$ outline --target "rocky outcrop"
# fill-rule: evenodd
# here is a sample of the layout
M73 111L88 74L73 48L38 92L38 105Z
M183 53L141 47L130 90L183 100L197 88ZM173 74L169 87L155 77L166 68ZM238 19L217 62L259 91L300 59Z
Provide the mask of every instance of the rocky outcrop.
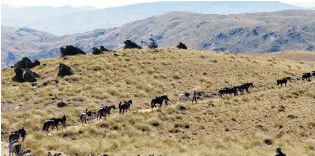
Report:
M187 49L187 47L184 43L180 42L176 47L179 49Z
M40 75L36 73L31 71L32 70L25 68L21 68L17 67L15 68L14 69L15 75L12 79L13 81L18 82L34 82L38 81L35 79L40 77Z
M33 63L28 57L23 57L20 61L15 64L14 67L22 68L26 68L29 69L34 67L40 65L40 62L37 60L36 59Z
M99 49L95 47L93 47L92 55L93 54L95 55L102 54L104 53Z
M59 66L58 76L62 77L72 75L73 73L70 67L62 63L60 63Z
M124 49L142 49L142 47L138 45L134 42L133 42L130 40L126 40L125 42L124 40L125 47L124 45Z
M71 45L67 46L65 48L61 47L60 49L61 57L76 55L81 54L86 55L86 53L80 49Z

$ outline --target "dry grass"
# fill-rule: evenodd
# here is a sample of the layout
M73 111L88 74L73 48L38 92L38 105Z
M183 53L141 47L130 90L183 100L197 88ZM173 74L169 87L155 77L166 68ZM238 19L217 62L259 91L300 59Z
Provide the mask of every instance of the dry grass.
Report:
M37 155L44 155L51 150L63 152L70 155L74 153L81 155L100 152L112 155L146 155L150 154L179 155L272 155L276 147L281 146L287 155L315 155L314 147L315 137L314 133L315 123L314 111L315 81L295 82L281 88L275 85L275 80L285 76L299 76L304 72L315 70L314 62L301 63L297 61L285 60L270 56L251 56L188 50L163 49L156 52L146 49L141 50L126 50L116 52L121 56L115 57L108 53L101 55L73 56L65 60L61 58L42 60L42 65L32 70L43 76L33 88L30 83L16 83L11 81L14 72L10 69L2 70L2 140L7 140L9 132L24 125L29 134L23 146L36 152ZM178 105L176 101L179 93L196 90L211 92L215 92L222 87L239 84L244 82L253 82L257 87L251 90L251 93L236 97L225 97L221 99L206 99L199 104L192 105L188 102ZM100 122L96 121L84 126L79 123L79 114L84 111L86 107L96 110L101 103L109 104L118 104L119 100L131 99L135 102L130 112L123 116L118 115L117 110L106 120ZM69 117L68 127L63 130L55 131L48 137L41 132L42 124L46 119L64 114ZM160 110L148 111L150 99L160 94L168 94L172 100L170 106L164 107ZM59 78L59 84L54 84L51 80L56 79L58 62L69 64L76 74L63 78ZM58 101L69 103L68 107L62 109L55 106ZM273 145L264 144L264 139L272 139ZM286 107L284 113L277 110L282 106ZM287 115L293 115L298 117L291 120ZM48 86L42 86L44 82L48 82Z

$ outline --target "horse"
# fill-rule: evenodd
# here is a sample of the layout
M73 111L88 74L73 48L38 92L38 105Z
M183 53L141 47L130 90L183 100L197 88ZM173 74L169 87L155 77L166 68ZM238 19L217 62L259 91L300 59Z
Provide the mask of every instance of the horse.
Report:
M302 80L309 80L311 77L312 76L311 73L303 73L302 78Z
M285 87L288 81L288 77L285 78L279 79L277 81L277 85L281 85L282 87L282 84L285 84Z
M83 121L85 124L88 119L89 118L91 118L92 114L92 112L87 110L87 109L86 107L86 111L80 115L80 120L83 125Z
M97 119L101 119L103 116L106 118L106 116L109 116L111 112L111 109L116 109L116 106L114 105L110 105L112 106L105 106L102 108L100 108L97 114Z
M151 107L152 109L155 108L156 104L160 104L160 108L162 105L164 101L167 106L168 104L169 99L167 95L162 95L164 96L159 96L154 98L154 99L151 100Z
M125 110L127 112L130 108L130 107L132 104L132 100L128 100L130 101L125 102L127 101L122 102L124 103L120 102L119 105L119 112L120 114L124 114Z
M23 126L22 128L16 131L12 132L11 133L9 136L9 142L16 140L19 140L20 135L22 138L22 140L23 142L27 134L25 129L24 128Z
M63 126L65 129L66 125L66 117L65 115L61 118L52 118L48 120L45 121L43 127L42 131L46 131L47 132L49 131L49 127L52 127L52 131L54 127L56 127L58 131L58 127L59 121Z
M253 83L245 83L239 86L238 85L239 88L239 90L242 94L245 89L247 93L249 92L249 88L253 88Z
M315 71L312 71L312 76L315 76Z
M227 90L230 89L226 87L224 88L223 88L219 90L219 94L221 97L225 94L227 94Z

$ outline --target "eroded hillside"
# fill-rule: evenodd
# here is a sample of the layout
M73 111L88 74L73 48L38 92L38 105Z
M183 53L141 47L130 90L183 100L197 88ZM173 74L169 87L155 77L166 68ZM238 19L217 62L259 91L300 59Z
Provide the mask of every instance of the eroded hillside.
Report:
M315 81L296 81L289 83L287 87L277 87L275 81L279 78L288 76L300 77L303 72L308 72L315 69L315 62L291 61L269 56L252 56L189 50L166 49L156 50L129 50L117 51L117 58L110 53L99 55L91 55L43 60L40 66L36 66L33 70L42 76L36 84L12 82L13 73L12 69L3 69L2 74L2 140L7 140L9 132L24 126L29 134L22 146L42 156L51 150L63 152L69 154L77 153L82 156L88 153L107 153L111 155L146 155L154 153L168 155L272 155L276 147L281 146L287 155L314 155L314 113ZM183 103L179 105L176 99L179 93L196 90L214 94L221 88L228 86L241 84L246 82L253 82L255 87L250 89L250 93L235 97L231 96L206 98L197 104ZM96 121L83 126L79 123L79 116L86 108L97 110L101 103L108 105L115 104L128 99L132 99L134 103L131 107L131 111L124 115L118 115L118 109L106 120ZM68 116L67 129L53 131L47 136L41 131L43 122L52 117L60 117L64 114ZM164 106L159 110L151 110L149 104L153 97L167 93L171 100L169 106ZM61 78L57 78L57 69L59 61L68 65L74 70L74 75ZM70 104L63 108L57 108L56 103L60 101ZM263 142L269 138L273 144L267 145Z

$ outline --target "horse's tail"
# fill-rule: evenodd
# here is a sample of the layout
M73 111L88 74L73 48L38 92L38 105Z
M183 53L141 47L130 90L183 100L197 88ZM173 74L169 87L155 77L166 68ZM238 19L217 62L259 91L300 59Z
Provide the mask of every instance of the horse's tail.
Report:
M42 132L43 131L45 131L47 126L47 125L46 121L43 126Z
M151 108L154 108L154 100L152 100L151 103Z
M80 117L80 121L83 122L83 114L81 114Z

